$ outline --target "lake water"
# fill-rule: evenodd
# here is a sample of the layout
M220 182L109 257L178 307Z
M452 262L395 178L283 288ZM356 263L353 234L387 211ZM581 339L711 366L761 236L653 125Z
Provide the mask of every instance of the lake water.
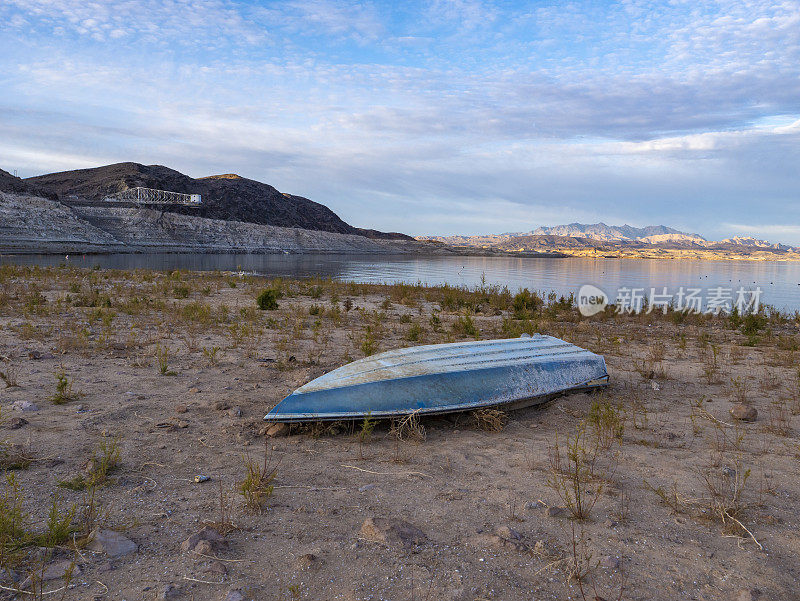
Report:
M140 254L71 255L66 262L75 266L128 269L133 268L199 270L247 271L270 276L297 277L322 276L337 280L379 283L398 282L453 285L473 287L481 284L483 276L487 285L507 286L511 291L526 288L563 294L576 293L583 284L592 284L603 290L613 301L621 288L640 289L650 298L652 287L660 295L665 287L669 295L677 295L680 289L701 289L700 296L707 298L715 288L730 289L734 302L739 288L751 291L761 288L760 302L791 311L800 311L800 262L638 260L633 259L492 257L437 257L362 255L339 255L187 254L154 253ZM65 257L56 255L0 255L0 263L32 264L56 266L65 262Z

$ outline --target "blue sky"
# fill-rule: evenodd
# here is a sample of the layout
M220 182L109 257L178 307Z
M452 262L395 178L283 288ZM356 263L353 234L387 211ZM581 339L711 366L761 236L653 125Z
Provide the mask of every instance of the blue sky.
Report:
M800 1L481 2L466 0L419 2L236 2L224 0L4 0L0 5L0 167L23 176L130 160L170 166L194 177L231 171L325 203L354 225L418 234L520 231L572 221L641 225L661 223L714 238L745 234L800 245Z

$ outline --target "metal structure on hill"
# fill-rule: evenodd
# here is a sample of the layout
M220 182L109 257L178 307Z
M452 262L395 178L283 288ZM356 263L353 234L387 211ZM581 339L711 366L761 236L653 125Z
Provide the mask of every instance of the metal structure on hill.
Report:
M105 200L109 202L133 202L143 204L177 204L189 206L199 206L201 203L201 194L190 194L140 187L134 187L106 196Z

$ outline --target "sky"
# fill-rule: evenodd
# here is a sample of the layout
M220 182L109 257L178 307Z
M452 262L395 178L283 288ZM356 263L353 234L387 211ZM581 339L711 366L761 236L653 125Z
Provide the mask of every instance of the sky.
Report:
M561 2L449 0L386 2L179 0L1 0L0 5L0 168L26 176L125 161L166 165L194 177L232 172L326 204L352 225L417 234L467 234L513 232L571 222L669 226L715 239L744 234L800 246L800 0Z

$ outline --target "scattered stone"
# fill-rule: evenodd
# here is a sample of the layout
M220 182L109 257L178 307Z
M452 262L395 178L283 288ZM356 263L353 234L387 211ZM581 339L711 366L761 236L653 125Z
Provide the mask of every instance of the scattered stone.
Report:
M221 578L227 575L227 570L226 566L222 563L216 560L212 560L202 564L201 568L203 572L217 578Z
M172 584L167 584L162 588L157 597L157 601L166 601L172 599L178 598L181 594L181 589L177 587Z
M188 411L188 407L184 404L180 404L182 405L177 405L175 409L176 413L183 414L187 413Z
M6 427L7 429L11 430L15 430L23 427L29 423L28 421L23 418L17 418L10 420Z
M407 548L411 548L416 545L422 544L427 541L426 535L420 530L406 521L392 518L367 518L362 525L359 533L366 539L375 542L392 545L401 545Z
M214 402L214 409L221 411L226 410L230 408L230 404L227 401L221 400Z
M375 484L369 484L359 487L358 491L361 492L365 492L371 490L375 488Z
M617 521L614 520L609 518L604 523L605 527L613 528L617 526L618 525Z
M522 540L522 535L518 532L506 525L496 527L495 534L507 540Z
M223 599L223 601L244 601L245 597L240 590L230 590L227 594Z
M106 529L94 530L90 537L91 541L86 547L91 550L103 552L109 557L117 557L126 555L137 551L138 545L118 532Z
M288 424L279 422L264 427L264 436L271 438L288 436L290 428L289 428Z
M72 570L71 577L73 578L81 574L81 568L71 560L63 560L46 566L43 572L37 572L36 578L44 582L64 578L72 565ZM31 587L32 583L30 575L20 586L23 591Z
M238 418L242 417L243 413L243 412L241 408L242 407L236 406L231 409L228 412L231 417Z
M227 547L227 542L224 537L215 530L206 526L197 533L191 536L181 544L181 550L185 552L194 551L200 553L201 551L197 550L198 545L203 541L208 542L212 553L202 552L205 555L210 555L214 552L221 550ZM202 545L202 549L207 549L206 545Z
M201 483L209 481L211 478L208 476L200 474L199 474L195 476L194 477L194 482L197 483Z
M35 350L31 350L28 354L29 358L33 360L38 360L42 358L42 353L39 351Z
M619 568L620 563L619 559L610 555L608 555L601 558L600 562L600 566L607 569L615 569Z
M651 384L652 390L657 391L661 390L660 389L660 386L658 382L654 381L652 381Z
M754 407L743 403L739 403L730 408L730 413L733 418L742 421L751 422L756 421L758 413Z
M726 477L731 478L735 478L737 473L735 469L729 467L725 467L723 468L722 469L722 474Z
M100 573L106 573L114 570L114 565L109 561L108 561L101 564L97 567L97 571Z
M202 555L209 556L213 556L214 550L213 546L211 542L207 540L202 540L197 543L192 551L197 554Z
M319 556L313 553L305 553L297 558L295 561L295 565L298 570L307 570L319 562Z
M25 412L32 412L39 411L39 407L34 403L30 401L24 400L19 400L14 402L11 406L12 410L17 410Z
M192 394L196 394L200 392L200 389L196 387L192 387L188 389L188 392Z
M757 601L761 596L761 590L753 588L755 589L744 589L735 592L729 596L730 601Z
M552 506L547 508L547 513L549 517L564 517L567 513L567 509L564 507Z

